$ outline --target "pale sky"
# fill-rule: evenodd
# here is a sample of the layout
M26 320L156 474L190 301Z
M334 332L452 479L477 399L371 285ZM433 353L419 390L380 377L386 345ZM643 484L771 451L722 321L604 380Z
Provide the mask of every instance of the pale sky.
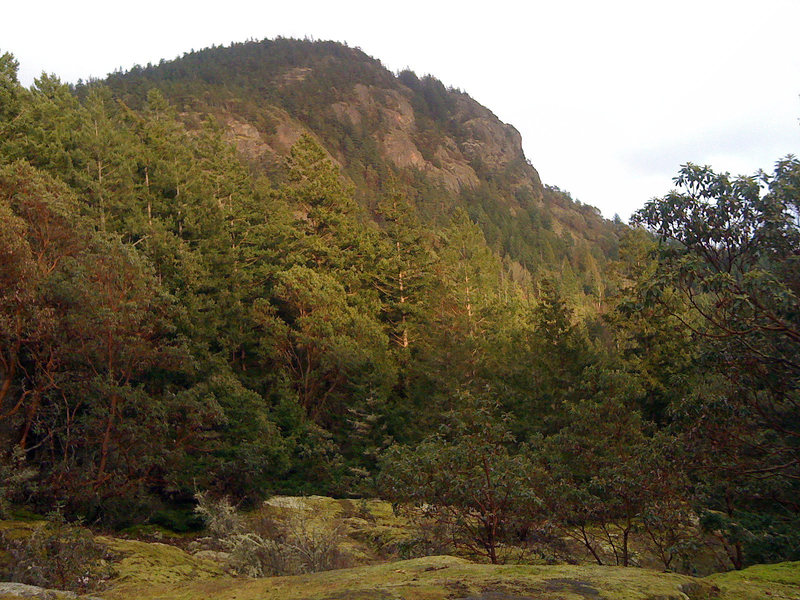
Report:
M668 193L680 164L690 161L737 174L772 169L775 161L789 153L800 154L800 0L675 0L656 2L641 0L418 1L243 1L44 1L11 2L0 11L0 51L11 51L21 64L20 79L27 87L43 70L70 82L104 75L116 69L167 59L211 45L279 36L338 40L360 48L395 72L408 66L420 75L431 73L447 85L462 89L521 132L526 155L546 183L561 187L583 202L599 207L608 218L617 213L625 219L650 198Z

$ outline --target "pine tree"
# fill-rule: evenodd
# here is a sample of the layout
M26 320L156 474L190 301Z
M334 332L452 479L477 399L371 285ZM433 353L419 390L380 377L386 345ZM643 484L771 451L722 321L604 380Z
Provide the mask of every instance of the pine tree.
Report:
M427 302L433 287L433 266L435 258L432 252L432 236L426 233L421 223L417 218L415 208L406 198L398 193L394 193L379 203L378 207L387 239L383 256L378 266L378 276L375 284L381 294L383 318L387 323L393 344L406 351L416 341L422 321L428 312Z

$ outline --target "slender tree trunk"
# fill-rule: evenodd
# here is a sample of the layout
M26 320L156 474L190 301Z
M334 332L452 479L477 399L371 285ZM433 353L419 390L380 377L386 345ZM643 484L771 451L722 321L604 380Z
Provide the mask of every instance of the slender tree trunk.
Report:
M595 559L598 565L603 566L603 563L600 557L596 551L593 545L589 539L584 525L579 528L581 532L582 541L584 545L590 552Z
M148 225L152 228L152 201L150 191L149 173L149 169L147 165L145 167L145 181L147 197L147 207Z
M10 364L7 368L6 373L1 386L0 387L0 406L1 406L10 389L16 370L16 357L12 355Z
M496 552L496 540L491 536L488 544L489 556L490 560L492 564L498 564L498 560Z
M25 450L27 446L27 440L32 427L33 421L40 405L40 393L36 393L33 400L26 413L26 420L20 440L19 445L22 450Z
M405 306L406 298L404 294L404 273L400 269L398 278L399 280L400 302L401 306L401 321L402 335L401 346L404 348L408 348L409 343L408 338L408 334L406 320L406 315ZM398 243L398 251L399 249L399 241Z
M741 570L743 567L743 551L741 542L737 540L731 549L728 553L733 565L736 570ZM726 494L726 511L729 518L733 519L735 512L734 503L729 490Z
M470 327L472 324L472 315L471 292L470 283L468 275L465 275L465 291L466 305L467 315L470 322Z
M118 402L118 398L117 394L112 394L111 405L104 434L101 450L101 457L97 477L97 482L99 483L105 473L109 451L110 440L116 413Z
M98 159L97 165L98 187L98 193L100 212L100 221L101 231L106 231L105 201L102 190L103 180L103 162Z
M628 546L629 530L627 527L623 533L623 545L622 549L623 565L621 565L625 567L629 566L629 551Z
M0 388L0 408L10 389L16 372L16 356L12 355L11 360ZM0 416L0 420L9 417L16 413L21 405L22 397L20 400L9 412Z
M19 353L22 343L22 307L18 306L16 310L15 337L13 348L8 354L8 361L4 355L1 359L5 373L4 378L0 387L0 407L1 407L11 388L16 373ZM16 404L11 410L4 414L0 415L0 421L15 414L21 407L26 394L23 392Z

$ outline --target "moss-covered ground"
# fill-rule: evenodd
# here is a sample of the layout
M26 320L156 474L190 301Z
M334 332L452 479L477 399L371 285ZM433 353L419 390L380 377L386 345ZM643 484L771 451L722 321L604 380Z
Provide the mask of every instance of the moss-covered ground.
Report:
M503 600L800 600L800 562L753 566L740 572L719 573L702 579L641 568L627 568L590 565L489 565L451 556L435 556L405 560L386 561L382 549L409 535L407 523L394 515L389 505L375 501L364 502L311 497L302 499L276 498L251 515L252 519L268 518L281 520L300 516L315 521L335 522L344 530L344 541L356 567L305 575L252 579L229 576L218 563L191 554L174 544L99 536L95 539L112 550L115 574L108 588L92 595L110 600ZM0 523L0 528L23 535L34 523ZM0 595L0 600L22 597Z
M705 579L721 588L723 598L746 600L800 600L800 562L785 562L776 564L762 565L755 565L740 571L733 571L711 575Z
M234 600L586 600L765 600L769 599L800 600L800 563L760 566L738 573L730 573L701 579L638 568L587 566L521 566L476 564L460 558L442 556L416 559L298 576L251 579L224 577L205 578L179 584L146 584L114 588L102 595L110 599L196 600L203 599Z

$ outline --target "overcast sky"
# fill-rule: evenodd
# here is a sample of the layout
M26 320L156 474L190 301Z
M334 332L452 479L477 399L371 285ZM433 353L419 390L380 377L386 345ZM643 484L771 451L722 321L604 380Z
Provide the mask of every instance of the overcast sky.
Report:
M673 0L661 2L611 0L597 1L418 1L242 1L45 1L11 2L0 11L0 50L13 52L21 64L20 79L27 86L43 71L56 74L64 81L101 77L118 68L173 58L191 49L275 36L339 40L360 48L394 71L409 67L419 74L433 74L447 85L463 89L521 132L525 153L546 183L556 185L611 217L617 212L624 218L650 198L668 192L680 164L691 161L734 173L752 173L760 168L770 170L776 160L790 153L800 154L800 0Z

